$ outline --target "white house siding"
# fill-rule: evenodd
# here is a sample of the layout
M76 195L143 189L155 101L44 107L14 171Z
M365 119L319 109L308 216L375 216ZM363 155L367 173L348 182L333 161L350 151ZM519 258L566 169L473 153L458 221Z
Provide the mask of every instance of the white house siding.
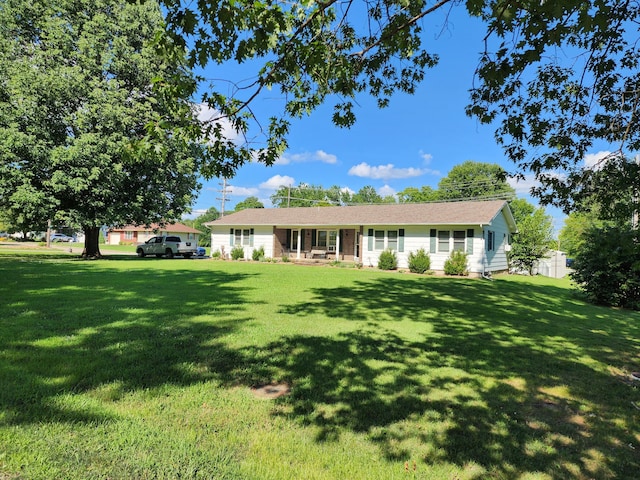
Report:
M503 214L499 214L492 220L491 224L483 227L484 245L485 257L483 265L486 272L504 271L508 271L507 251L509 243L510 230ZM494 238L494 248L490 249L488 244L489 236L489 232L493 232Z
M362 263L366 266L377 267L379 255L388 245L387 232L404 229L404 239L403 252L397 250L398 268L408 268L408 258L410 253L423 249L428 253L431 261L431 269L435 271L443 271L445 262L449 257L454 247L453 231L465 231L464 247L463 251L468 252L468 259L469 271L473 273L483 273L484 244L480 227L471 225L431 225L417 226L413 225L404 227L398 226L371 225L363 227L362 256ZM447 252L438 252L437 231L449 231ZM375 231L385 231L385 236L383 249L375 249ZM373 230L374 234L373 243L374 251L369 251L369 230ZM435 253L432 249L431 230L436 230L435 247ZM469 230L474 230L472 239L467 234Z
M259 226L255 227L247 226L225 226L211 229L211 253L218 251L223 253L228 257L234 247L231 240L231 229L234 229L234 244L235 242L235 230L239 230L244 231L253 229L253 235L249 245L243 245L244 254L244 258L252 259L253 249L258 249L262 246L265 252L265 257L269 258L273 258L273 251L274 243L272 227Z

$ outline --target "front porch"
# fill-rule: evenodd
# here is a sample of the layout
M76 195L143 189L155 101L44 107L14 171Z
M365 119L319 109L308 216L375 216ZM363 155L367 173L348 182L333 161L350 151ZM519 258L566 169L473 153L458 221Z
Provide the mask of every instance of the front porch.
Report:
M289 260L301 263L316 263L320 261L327 263L334 261L358 262L360 255L360 247L362 239L362 227L344 228L286 228L274 227L273 236L274 240L273 257L280 257L287 256Z

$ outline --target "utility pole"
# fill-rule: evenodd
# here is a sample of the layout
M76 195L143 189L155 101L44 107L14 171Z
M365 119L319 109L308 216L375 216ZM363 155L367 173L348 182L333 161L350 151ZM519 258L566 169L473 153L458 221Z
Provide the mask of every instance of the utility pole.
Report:
M221 204L220 217L223 217L225 212L225 204L228 199L226 198L227 194L227 188L231 186L227 183L227 179L223 177L223 182L219 183L219 185L223 188L217 192L221 193L221 197L217 197L216 199L221 201Z

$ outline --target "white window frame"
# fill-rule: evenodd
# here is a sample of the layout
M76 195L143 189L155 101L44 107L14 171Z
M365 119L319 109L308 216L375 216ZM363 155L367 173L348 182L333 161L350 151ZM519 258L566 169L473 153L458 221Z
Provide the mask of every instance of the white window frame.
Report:
M450 249L450 238L451 234L450 230L437 230L437 253L449 253ZM445 241L444 234L446 234L446 244ZM442 248L446 245L446 249Z

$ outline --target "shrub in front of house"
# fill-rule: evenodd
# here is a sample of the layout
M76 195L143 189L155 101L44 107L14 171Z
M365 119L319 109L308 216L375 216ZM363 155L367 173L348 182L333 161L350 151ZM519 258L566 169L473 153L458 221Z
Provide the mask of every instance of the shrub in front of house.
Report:
M214 259L220 259L222 255L220 251L218 250L215 251L211 253L211 258Z
M244 251L243 247L239 246L235 246L231 251L231 258L234 260L244 259Z
M378 268L384 270L393 270L397 268L397 256L395 252L388 249L381 252L380 256L378 260Z
M467 253L460 251L453 251L445 262L444 265L444 271L446 275L451 275L464 276L468 275L467 258Z
M253 250L252 253L252 260L255 261L259 261L265 257L265 255L264 246L260 246L259 248Z
M415 252L410 252L408 258L408 264L410 272L414 273L423 274L430 270L430 258L428 254L425 250L421 248Z

